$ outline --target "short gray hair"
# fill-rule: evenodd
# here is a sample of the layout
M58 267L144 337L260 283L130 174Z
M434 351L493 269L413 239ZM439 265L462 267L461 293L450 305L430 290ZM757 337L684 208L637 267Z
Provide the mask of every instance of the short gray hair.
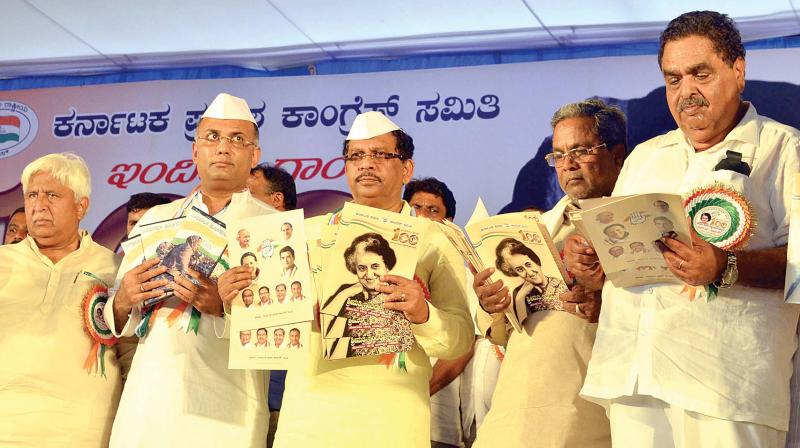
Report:
M551 126L554 130L558 123L566 119L586 117L594 119L594 123L593 132L600 137L601 141L606 144L609 150L615 146L621 144L627 150L626 116L619 107L609 105L599 99L593 98L582 101L567 104L558 109L554 114L551 120Z
M45 155L33 161L24 168L21 175L21 180L24 193L27 193L30 180L33 175L38 172L48 173L58 181L73 191L76 203L80 201L84 198L88 199L91 193L91 179L89 170L87 165L83 158L76 154L71 152L64 152Z

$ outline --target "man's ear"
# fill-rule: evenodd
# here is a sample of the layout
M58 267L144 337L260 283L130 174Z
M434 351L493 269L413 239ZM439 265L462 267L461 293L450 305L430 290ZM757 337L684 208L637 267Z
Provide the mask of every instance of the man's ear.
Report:
M272 197L273 207L279 210L285 210L285 201L284 194L281 192L275 192L271 195Z
M82 220L85 216L88 210L89 204L90 202L88 197L83 197L77 204L77 214L78 220Z
M403 183L404 185L411 181L413 176L414 168L414 163L412 159L407 160L403 161Z

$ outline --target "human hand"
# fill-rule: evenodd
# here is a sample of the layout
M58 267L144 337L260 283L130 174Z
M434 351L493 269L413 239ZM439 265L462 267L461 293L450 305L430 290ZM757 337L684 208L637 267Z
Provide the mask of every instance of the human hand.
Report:
M387 294L383 305L384 309L394 310L402 312L409 321L415 324L421 324L427 322L429 318L429 309L423 289L417 281L394 275L388 274L381 277L381 283L376 289L382 293Z

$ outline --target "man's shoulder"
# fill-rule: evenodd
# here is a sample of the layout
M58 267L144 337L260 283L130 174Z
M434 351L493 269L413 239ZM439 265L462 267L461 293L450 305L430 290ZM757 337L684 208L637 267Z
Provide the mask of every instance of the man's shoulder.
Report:
M645 141L640 143L634 147L632 154L638 152L660 149L661 148L677 144L683 137L683 133L678 129L674 129L668 132L653 137Z
M761 133L773 134L777 136L783 135L784 137L789 139L800 140L800 130L791 126L762 115L756 115L756 117Z

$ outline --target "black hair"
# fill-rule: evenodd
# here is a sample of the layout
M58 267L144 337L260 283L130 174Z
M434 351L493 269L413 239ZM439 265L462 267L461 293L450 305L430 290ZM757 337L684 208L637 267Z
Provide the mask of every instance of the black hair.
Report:
M445 207L445 218L454 219L456 212L456 201L452 192L444 182L432 177L411 180L405 187L403 198L406 202L410 202L414 194L418 192L423 192L435 195L441 198Z

